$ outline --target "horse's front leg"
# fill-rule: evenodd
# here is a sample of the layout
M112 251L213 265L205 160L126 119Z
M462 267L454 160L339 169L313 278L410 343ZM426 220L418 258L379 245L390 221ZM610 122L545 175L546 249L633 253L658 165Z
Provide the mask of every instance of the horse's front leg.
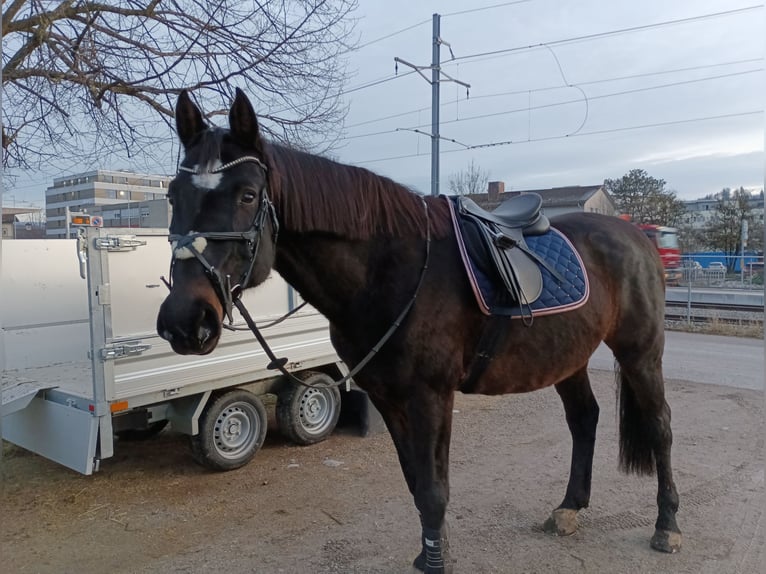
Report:
M449 454L454 394L451 390L440 393L429 391L421 392L409 402L409 440L412 456L411 467L414 471L415 477L414 502L420 514L422 530L422 550L414 562L414 567L428 574L452 573L452 565L449 554L448 531L445 517L449 496Z
M455 394L450 391L443 394L420 390L403 400L399 394L393 396L388 386L368 389L369 396L383 417L396 448L403 474L420 515L422 533L420 554L415 558L413 566L419 570L430 573L448 573L452 571L448 548L447 530L445 516L449 495L448 470L452 412Z

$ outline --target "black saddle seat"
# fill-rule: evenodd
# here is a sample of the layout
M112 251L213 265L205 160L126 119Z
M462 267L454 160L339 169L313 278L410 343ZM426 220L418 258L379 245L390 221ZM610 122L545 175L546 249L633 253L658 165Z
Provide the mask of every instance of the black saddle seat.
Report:
M548 218L541 213L542 199L540 195L531 192L514 196L503 202L493 211L489 212L481 208L471 199L461 196L452 199L457 207L458 219L462 221L462 239L472 259L482 266L494 268L512 298L522 306L527 306L536 300L542 292L543 280L540 265L550 266L526 246L525 236L542 235L551 229Z
M497 208L490 212L480 207L473 201L465 197L460 197L460 206L462 210L484 221L495 223L502 228L520 229L523 235L540 235L549 230L549 220L540 212L542 205L542 197L535 193L524 193L510 198L502 202Z

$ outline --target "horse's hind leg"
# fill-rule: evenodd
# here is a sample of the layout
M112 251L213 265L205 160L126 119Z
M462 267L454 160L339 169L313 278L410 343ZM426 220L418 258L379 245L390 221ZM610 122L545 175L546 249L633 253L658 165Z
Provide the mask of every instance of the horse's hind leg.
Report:
M620 441L620 463L623 470L640 474L650 474L656 469L658 484L658 516L655 526L656 530L651 540L651 547L657 550L671 553L676 552L681 548L682 536L676 521L679 499L672 475L671 460L672 433L671 428L671 410L665 399L661 364L664 337L660 336L650 351L636 353L637 346L613 349L620 367L619 409Z
M563 402L566 418L572 437L573 445L569 480L563 501L543 525L546 532L562 536L573 534L577 528L576 514L579 510L588 506L590 497L593 459L597 425L599 416L599 408L591 389L586 366L570 377L559 383L555 387Z

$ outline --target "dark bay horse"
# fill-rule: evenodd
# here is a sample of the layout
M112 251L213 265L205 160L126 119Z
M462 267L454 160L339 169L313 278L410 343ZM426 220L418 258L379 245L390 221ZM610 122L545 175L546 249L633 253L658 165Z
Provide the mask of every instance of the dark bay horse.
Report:
M332 340L340 357L351 367L364 358L396 320L420 285L417 298L398 329L354 379L368 394L386 422L422 523L421 551L413 565L430 573L451 571L445 517L449 496L449 452L454 394L458 390L487 394L522 393L553 385L562 400L573 443L569 480L564 498L545 523L545 530L562 536L575 532L577 511L589 504L593 455L599 410L587 375L588 358L604 340L618 361L620 466L624 471L658 475L658 516L651 547L673 553L682 545L676 518L678 495L672 478L670 409L665 399L662 366L664 339L664 288L662 263L652 245L635 227L615 217L580 212L557 217L551 221L578 249L591 282L588 303L569 312L535 318L531 326L508 318L500 347L480 378L464 388L484 325L489 319L479 311L464 272L445 198L422 197L394 182L365 170L263 141L255 114L246 96L238 90L229 113L229 130L209 127L185 91L178 97L175 122L186 155L168 193L174 212L170 232L175 241L171 291L158 313L158 332L180 354L205 354L215 349L227 311L226 275L247 288L260 284L273 268L329 320Z

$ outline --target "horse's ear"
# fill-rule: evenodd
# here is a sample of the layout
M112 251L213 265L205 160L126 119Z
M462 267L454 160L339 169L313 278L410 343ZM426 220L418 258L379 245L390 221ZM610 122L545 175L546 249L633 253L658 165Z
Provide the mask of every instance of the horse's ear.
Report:
M185 149L188 148L196 136L207 128L207 126L200 110L192 101L187 91L183 90L180 94L176 107L175 113L177 132L180 140Z
M236 142L248 149L252 149L260 153L263 153L263 144L259 129L257 118L253 108L247 97L241 89L237 88L235 98L230 109L229 115L230 131Z

